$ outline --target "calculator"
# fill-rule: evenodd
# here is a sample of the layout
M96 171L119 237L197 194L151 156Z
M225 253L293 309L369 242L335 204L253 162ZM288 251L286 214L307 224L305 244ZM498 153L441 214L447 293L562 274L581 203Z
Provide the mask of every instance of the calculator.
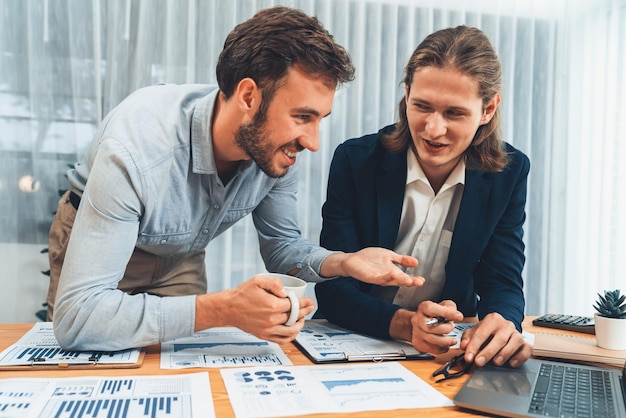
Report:
M552 328L585 333L591 334L595 334L595 328L594 319L590 317L561 314L546 314L533 320L532 324L536 326Z

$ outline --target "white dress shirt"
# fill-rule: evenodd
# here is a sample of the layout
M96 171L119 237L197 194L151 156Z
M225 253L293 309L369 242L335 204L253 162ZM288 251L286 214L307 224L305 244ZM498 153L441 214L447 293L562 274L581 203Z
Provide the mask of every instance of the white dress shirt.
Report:
M417 258L419 262L418 266L407 270L407 274L425 277L425 285L418 287L401 287L396 294L393 303L414 311L422 301L437 299L440 295L446 280L445 269L454 228L463 192L465 180L465 162L462 158L450 174L436 195L412 150L407 155L407 175L404 199L397 242L394 251L400 254L409 254Z

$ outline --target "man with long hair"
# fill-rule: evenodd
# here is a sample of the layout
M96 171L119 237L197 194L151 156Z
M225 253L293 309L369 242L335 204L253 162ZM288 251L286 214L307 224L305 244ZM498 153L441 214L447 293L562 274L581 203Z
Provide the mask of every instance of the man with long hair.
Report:
M445 353L457 340L447 335L464 316L479 317L479 323L464 333L459 346L465 350L465 360L481 366L492 360L497 364L521 365L530 355L531 347L522 339L521 326L524 315L522 272L525 260L522 236L525 217L526 189L530 163L524 154L502 140L500 131L501 73L500 62L487 37L479 29L460 26L438 31L426 37L413 53L405 69L405 94L399 105L399 121L373 134L347 141L338 147L332 160L328 184L327 200L323 207L322 245L332 250L353 251L372 246L379 246L416 257L420 263L408 273L424 277L424 285L419 287L383 287L344 278L315 285L319 312L328 319L346 327L383 338L409 340L420 352Z

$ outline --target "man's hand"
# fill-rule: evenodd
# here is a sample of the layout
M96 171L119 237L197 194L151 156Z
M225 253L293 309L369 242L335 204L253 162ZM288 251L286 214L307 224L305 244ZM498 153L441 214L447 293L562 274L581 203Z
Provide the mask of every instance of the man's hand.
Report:
M459 322L463 320L463 316L461 312L457 310L456 305L453 301L445 300L440 303L436 303L431 301L425 301L420 304L416 312L411 312L410 321L410 335L408 339L415 348L422 352L427 352L435 354L448 352L449 348L457 343L456 339L447 335L454 329L454 322ZM439 318L445 321L431 325L426 323L433 318Z
M352 277L363 282L386 286L421 286L424 282L424 278L409 276L398 266L409 267L414 267L418 264L418 260L410 256L397 254L391 250L374 247L363 249L355 253L335 253L326 258L323 262L320 269L320 275L324 277L343 276Z
M282 344L292 341L297 335L304 325L304 317L312 312L315 304L311 298L299 298L300 308L297 322L289 327L283 324L288 320L291 307L290 301L280 279L258 276L244 282L235 288L211 294L197 295L196 300L195 331L214 327L233 326L250 333L261 339Z
M518 367L528 359L532 352L532 347L524 340L522 336L511 322L505 319L499 313L490 313L473 327L466 330L463 334L460 345L461 349L465 350L465 360L469 362L473 362L478 366L482 366L492 360L495 365L500 366L506 363L513 367Z

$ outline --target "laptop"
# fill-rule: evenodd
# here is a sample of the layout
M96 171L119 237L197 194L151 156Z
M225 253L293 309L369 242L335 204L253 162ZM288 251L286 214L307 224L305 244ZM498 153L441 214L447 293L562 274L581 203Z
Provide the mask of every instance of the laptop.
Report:
M489 365L475 369L470 378L453 398L453 402L457 406L477 411L511 417L626 417L626 362L622 370L538 359L530 359L518 368L498 367Z

